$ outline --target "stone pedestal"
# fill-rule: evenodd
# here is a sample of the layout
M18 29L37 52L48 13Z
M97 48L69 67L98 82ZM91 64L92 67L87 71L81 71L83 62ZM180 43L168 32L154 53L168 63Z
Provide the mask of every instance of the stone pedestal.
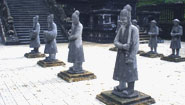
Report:
M137 91L135 92L138 92L138 97L134 98L121 98L117 96L112 94L112 91L105 91L100 94L96 96L96 98L107 105L150 105L155 103L155 101L152 97L141 92Z
M111 51L118 51L118 48L114 47L108 49Z
M130 95L125 96L125 94L124 96L121 92L115 91L113 89L112 94L113 94L119 97L131 98L135 98L138 97L139 94L138 91L134 91L134 93Z
M60 71L62 72L58 73L58 77L62 78L63 79L68 82L76 82L86 80L96 79L96 76L94 75L95 74L88 71L83 72L85 73L77 74L73 74L69 73L66 71Z
M140 50L139 50L137 54L141 54L146 53L144 51Z
M31 54L33 53L25 53L24 57L25 56L27 58L40 58L45 57L45 54L39 53Z
M41 60L37 62L37 64L43 67L48 67L61 66L65 66L66 64L62 61L58 60L51 62L47 62L43 60Z
M165 56L160 58L162 59L160 60L163 60L171 62L185 62L185 57L173 57Z
M159 54L157 53L158 54L154 53L146 52L148 53L143 52L139 55L142 56L152 58L163 57L163 54Z

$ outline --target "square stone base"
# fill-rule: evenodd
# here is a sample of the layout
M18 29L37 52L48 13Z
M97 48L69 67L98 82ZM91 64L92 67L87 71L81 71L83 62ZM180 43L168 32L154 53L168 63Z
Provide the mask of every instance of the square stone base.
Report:
M152 97L141 92L137 91L139 95L138 97L134 98L121 98L117 96L112 94L112 91L105 91L100 94L96 96L96 98L107 105L150 105L155 103L155 101Z
M111 51L118 51L118 48L114 47L108 49Z
M154 54L150 53L146 52L148 53L143 52L139 55L142 56L152 58L163 57L163 54Z
M25 53L24 57L25 56L27 58L40 58L45 57L45 54L39 53L33 54L29 53Z
M96 79L96 76L94 75L95 74L88 71L83 72L85 73L79 74L71 74L66 71L60 71L62 72L58 73L58 77L59 77L63 79L68 82L76 82L86 80Z
M174 58L166 56L162 57L161 56L161 60L163 60L171 62L185 62L185 58L179 57L181 58Z
M46 62L43 60L41 60L37 62L37 64L43 67L48 67L61 66L65 66L66 64L62 61L58 60L51 62Z
M137 54L141 54L146 53L144 51L140 50L139 50Z

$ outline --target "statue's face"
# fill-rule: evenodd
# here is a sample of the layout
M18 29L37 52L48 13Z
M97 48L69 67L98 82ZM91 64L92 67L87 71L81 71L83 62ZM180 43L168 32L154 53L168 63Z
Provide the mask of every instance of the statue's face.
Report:
M132 22L133 25L137 25L137 22L133 21Z
M36 19L34 17L33 19L33 23L36 23Z
M48 17L48 23L52 23L53 21L54 20L50 17Z
M78 18L74 16L72 16L72 23L76 25L79 23L79 18Z
M156 24L152 22L151 21L151 25L152 27L156 26Z
M176 21L173 22L176 27L179 23Z
M125 25L124 26L128 25L128 18L126 17L120 17L121 25Z

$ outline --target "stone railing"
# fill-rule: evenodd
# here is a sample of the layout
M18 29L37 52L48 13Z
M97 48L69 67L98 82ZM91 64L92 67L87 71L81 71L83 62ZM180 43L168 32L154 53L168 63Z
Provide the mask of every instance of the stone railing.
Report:
M68 35L67 29L69 28L69 22L70 24L69 20L71 19L67 18L67 17L63 8L62 5L58 4L57 4L56 0L45 0L45 1L49 7L51 11L55 16L60 24L60 26L62 30L60 30L64 33L62 34L65 34L67 37Z
M11 16L10 11L7 4L6 0L1 0L0 3L0 9L1 23L0 21L1 25L0 27L2 31L2 41L6 44L17 44L19 42L16 31L15 30L13 17Z

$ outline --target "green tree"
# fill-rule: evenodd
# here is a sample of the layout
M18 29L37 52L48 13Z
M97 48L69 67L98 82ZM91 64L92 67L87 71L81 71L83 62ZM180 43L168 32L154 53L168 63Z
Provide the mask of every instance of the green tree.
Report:
M185 0L139 0L138 5L138 6L149 5L155 4L166 3L174 3L181 2L185 2Z
M185 2L185 0L164 0L166 4L167 3L171 3L180 2Z

